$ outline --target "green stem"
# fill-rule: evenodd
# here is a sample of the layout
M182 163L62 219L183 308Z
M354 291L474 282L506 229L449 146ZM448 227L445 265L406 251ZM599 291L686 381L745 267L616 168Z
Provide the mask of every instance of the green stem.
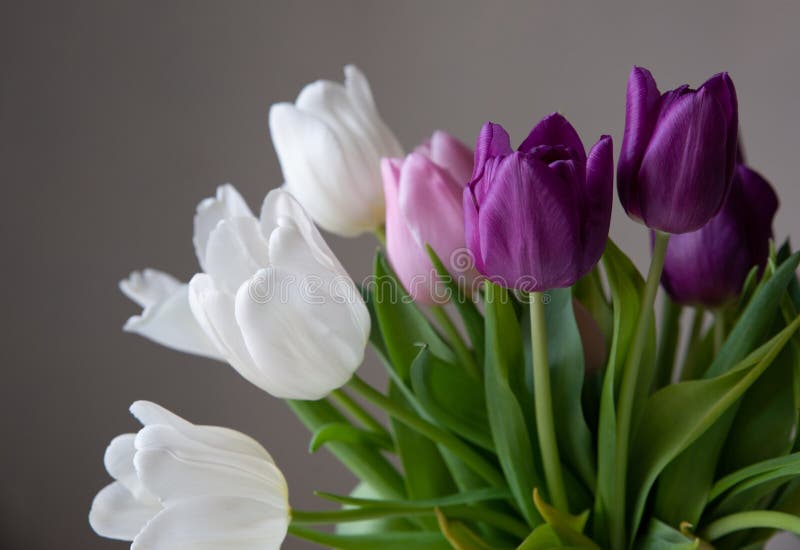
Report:
M376 390L355 374L348 384L356 391L366 399L385 411L390 416L433 441L448 449L468 466L493 486L506 487L506 481L486 459L457 437L433 424L421 418L411 411L395 402Z
M705 314L705 310L700 306L694 308L694 314L689 336L684 355L683 364L681 374L681 381L691 380L696 378L702 373L697 370L705 366L695 360L695 348L700 337Z
M653 391L670 384L672 379L679 336L680 336L680 317L683 309L681 305L674 302L666 295L662 311L660 332L658 346L658 354L656 364L656 374L654 378Z
M355 400L342 389L337 389L330 394L332 399L346 411L355 419L362 423L363 426L385 437L390 438L389 434L385 427L379 422Z
M315 511L291 510L292 525L311 525L334 524L400 516L406 517L435 516L435 511L434 507L429 508L407 507L400 506L389 508L363 508ZM465 505L456 505L441 508L448 518L471 520L495 527L523 540L531 531L526 525L510 516L483 508Z
M569 512L568 501L564 485L553 416L552 396L547 348L547 344L544 297L542 293L535 292L529 295L531 323L531 340L533 356L533 371L535 412L536 422L548 492L554 507L563 512Z
M653 307L663 268L669 236L669 234L656 231L654 249L650 267L643 291L637 324L623 369L617 411L616 456L613 502L613 507L617 510L611 535L613 548L619 550L627 548L625 519L628 464L629 444L633 411L641 360L653 315Z
M481 375L476 361L471 351L466 344L458 329L444 308L440 306L432 306L430 309L432 314L444 331L456 355L461 363L476 379L480 379Z
M734 514L721 518L709 524L702 532L702 537L707 540L715 540L739 530L764 528L788 531L800 536L800 517L787 513L771 511L749 511Z
M714 352L715 356L718 354L723 344L725 337L725 322L724 315L721 309L714 310Z

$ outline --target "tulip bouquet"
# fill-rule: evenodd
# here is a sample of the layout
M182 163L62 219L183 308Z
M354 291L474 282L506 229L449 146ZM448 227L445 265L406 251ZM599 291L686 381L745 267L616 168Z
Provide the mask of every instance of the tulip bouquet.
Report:
M696 90L685 86L661 94L648 70L634 67L628 83L625 132L616 169L619 199L627 213L651 232L652 260L645 278L608 236L615 170L611 137L603 136L587 151L574 127L557 113L541 120L515 150L501 125L485 123L473 150L440 130L406 156L376 109L368 83L356 68L347 66L345 83L317 82L305 87L294 104L273 105L268 123L286 183L266 196L258 218L230 184L199 204L194 219L194 243L200 270L187 284L155 269L134 273L119 287L143 308L124 328L172 348L229 363L242 377L288 405L312 433L310 450L326 449L360 480L350 495L318 493L329 505L317 511L291 509L286 481L268 452L252 438L225 428L194 425L153 403L140 401L130 408L144 428L111 441L104 464L115 481L98 493L90 510L90 524L102 536L132 541L132 549L278 548L288 535L340 549L627 549L760 548L776 529L800 533L800 335L800 287L796 275L800 254L772 243L772 221L779 201L768 183L745 164L739 145L736 89L727 74L715 75ZM316 226L345 237L372 231L379 242L372 276L357 285L327 245ZM389 374L386 388L374 388L355 373L370 345ZM658 324L654 306L660 285L665 290Z

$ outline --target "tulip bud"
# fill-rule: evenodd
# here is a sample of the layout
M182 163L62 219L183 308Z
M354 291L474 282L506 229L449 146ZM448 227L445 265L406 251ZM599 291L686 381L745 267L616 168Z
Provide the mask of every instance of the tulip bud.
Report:
M285 538L290 520L287 483L269 454L258 442L239 432L219 427L194 425L152 402L138 401L131 406L131 412L145 426L136 434L123 434L112 440L105 453L106 470L115 480L94 497L88 520L96 533L107 538L132 541L131 549L176 548L221 548L243 550L254 547L254 540L264 550L277 550Z
M437 281L436 272L424 247L430 245L456 280L468 287L474 277L473 265L461 265L458 252L465 248L462 194L471 172L473 162L471 149L444 132L436 131L429 140L404 159L399 158L383 159L382 170L386 207L386 242L388 257L401 282L415 301L428 304L446 302L448 297Z
M348 237L379 228L384 223L384 198L381 186L380 158L401 156L403 152L396 138L381 118L374 103L369 85L363 74L355 66L349 65L344 68L345 85L327 81L318 81L308 85L302 90L294 104L281 103L271 106L269 117L270 134L284 175L287 188L298 200L319 226L328 231Z
M653 229L675 234L697 230L705 224L719 211L729 191L737 153L738 111L735 88L727 73L716 74L695 91L685 85L661 94L650 72L640 67L634 67L628 80L625 130L618 165L618 191L620 200L628 215Z
M735 169L731 190L727 200L718 214L698 231L672 236L668 244L662 280L663 285L673 299L679 303L697 304L712 308L721 306L737 297L741 291L745 280L752 267L764 265L769 253L769 241L772 235L772 222L778 207L778 199L770 184L757 173L740 163Z
M564 117L557 113L548 116L536 125L516 152L511 149L508 135L499 124L485 123L477 142L472 180L463 193L466 241L475 258L477 269L491 280L504 286L530 292L570 286L594 266L603 252L608 236L612 204L613 163L611 137L604 136L593 146L587 159L584 147L576 131Z

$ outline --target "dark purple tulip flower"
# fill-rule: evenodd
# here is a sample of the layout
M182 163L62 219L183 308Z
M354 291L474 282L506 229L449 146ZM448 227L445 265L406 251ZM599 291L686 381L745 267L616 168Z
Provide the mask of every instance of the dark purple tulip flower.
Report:
M477 141L472 179L464 191L465 231L467 245L473 254L478 271L491 280L504 286L530 292L570 286L595 265L604 250L608 235L612 203L613 167L612 139L603 135L591 150L587 159L584 147L576 131L564 117L555 112L538 123L515 152L511 147L508 134L500 125L488 122L483 127Z
M716 74L695 91L685 85L661 95L650 71L634 66L628 81L625 130L617 169L619 198L628 215L651 228L674 234L690 232L703 226L719 211L729 191L737 153L738 115L736 91L727 73Z
M729 196L719 213L700 229L693 232L672 236L668 244L662 282L665 288L674 300L681 303L696 304L714 308L725 304L739 295L747 275L753 266L763 266L768 256L770 239L772 235L772 222L778 206L778 199L770 184L757 173L740 164L736 166Z

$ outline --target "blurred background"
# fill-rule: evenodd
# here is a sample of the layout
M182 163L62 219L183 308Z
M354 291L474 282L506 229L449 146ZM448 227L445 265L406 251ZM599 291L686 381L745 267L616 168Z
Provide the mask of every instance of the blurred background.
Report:
M96 538L85 519L94 494L109 481L102 464L103 451L112 436L137 429L126 408L135 399L153 399L194 422L228 426L249 433L268 447L289 479L292 503L305 509L316 505L312 489L347 493L354 481L325 451L308 455L308 434L281 403L245 382L229 366L173 352L120 330L125 319L139 310L119 293L115 284L132 270L154 266L187 280L197 269L191 240L194 206L220 183L233 182L256 209L266 192L283 181L265 124L270 103L293 99L305 83L320 78L341 80L343 64L355 62L367 73L383 116L409 150L436 128L446 129L471 145L485 119L503 123L518 143L539 118L557 109L574 123L588 146L602 133L612 134L618 151L623 126L626 78L634 63L651 69L662 89L688 82L696 86L716 71L729 71L738 88L743 139L749 162L777 187L783 204L774 229L779 239L791 233L800 239L800 187L796 186L799 116L800 3L794 2L711 2L629 3L466 1L462 0L221 2L189 1L4 1L0 2L0 238L2 242L2 381L0 387L0 538L1 548L122 548L126 545ZM611 235L643 265L648 255L647 234L616 205ZM328 239L356 279L368 273L374 243L370 238L347 240ZM800 548L797 540L783 536L772 548ZM378 368L370 357L366 376L378 376ZM284 548L308 548L290 539Z

